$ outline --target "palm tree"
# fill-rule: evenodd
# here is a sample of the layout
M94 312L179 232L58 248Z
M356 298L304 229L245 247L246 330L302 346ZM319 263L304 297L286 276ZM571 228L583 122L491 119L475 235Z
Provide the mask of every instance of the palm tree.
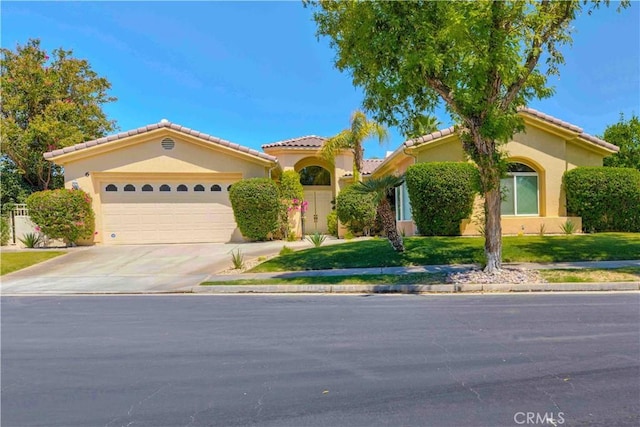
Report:
M374 121L369 121L362 111L356 110L351 117L351 121L350 128L342 131L326 141L321 151L321 156L330 162L333 163L337 154L342 150L352 150L354 157L353 172L354 182L358 182L361 178L364 149L363 148L363 142L369 138L376 136L380 143L384 142L388 136L386 128Z
M441 124L437 118L433 116L425 115L419 115L414 118L411 123L411 128L404 134L408 139L415 138L422 136L427 135L438 130Z
M374 194L374 202L376 206L377 213L381 220L386 235L394 250L398 252L404 252L404 246L402 236L398 233L394 214L392 210L387 196L390 195L394 188L400 186L404 181L404 177L400 177L393 175L387 175L379 178L371 178L364 182L358 182L355 188L358 192L370 194Z

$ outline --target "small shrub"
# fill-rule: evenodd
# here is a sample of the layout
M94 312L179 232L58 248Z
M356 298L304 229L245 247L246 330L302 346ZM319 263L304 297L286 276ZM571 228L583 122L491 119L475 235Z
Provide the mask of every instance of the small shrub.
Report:
M251 240L266 240L270 235L278 230L281 218L281 204L278 189L276 185L272 180L265 178L252 178L237 182L231 187L229 195L236 222L243 236Z
M405 176L414 220L422 235L459 235L461 219L469 218L473 210L473 203L479 187L479 174L476 167L469 163L453 162L417 163L409 167Z
M374 202L374 194L365 194L355 191L353 185L341 191L336 200L336 208L337 218L354 234L367 233L375 227L376 209Z
M232 257L232 262L235 270L236 269L242 269L244 266L244 256L241 252L240 249L235 250L237 251L232 251L231 255Z
M286 234L286 240L290 242L292 242L298 240L298 236L290 229L289 229Z
M27 248L35 248L39 246L43 241L41 234L37 232L32 232L34 233L25 233L22 238L17 239Z
M295 251L291 248L286 246L283 246L279 253L280 256L286 255L294 252Z
M260 256L256 259L258 262L262 262L266 260L268 258L265 256Z
M539 227L538 234L540 237L544 237L546 230L546 225L543 223L541 223Z
M333 236L336 237L338 236L338 225L337 212L333 209L330 214L327 217L327 219L328 233Z
M349 229L345 234L344 237L345 240L350 240L354 239L355 236L354 235Z
M575 225L571 220L567 220L564 224L561 225L561 229L563 233L567 235L573 235L576 229Z
M89 195L81 190L58 189L37 192L32 194L27 198L26 202L31 220L40 227L42 233L52 239L61 238L68 244L75 244L78 240L91 238L94 234L95 228L94 213L91 206L91 199Z
M0 246L5 246L9 243L10 237L10 225L8 219L3 215L1 216L0 217Z
M319 247L323 244L326 239L326 236L317 232L312 235L308 236L307 235L307 240L312 243L315 247Z

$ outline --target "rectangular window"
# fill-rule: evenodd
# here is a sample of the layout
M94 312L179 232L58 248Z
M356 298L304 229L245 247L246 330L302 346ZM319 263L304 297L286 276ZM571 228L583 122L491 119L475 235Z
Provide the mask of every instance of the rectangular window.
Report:
M538 215L539 211L538 206L538 177L534 174L515 174L501 180L501 187L503 199L501 205L501 211L502 215Z
M406 183L404 183L400 186L395 188L395 199L396 221L407 221L412 219L412 215L410 201L408 193L408 189Z

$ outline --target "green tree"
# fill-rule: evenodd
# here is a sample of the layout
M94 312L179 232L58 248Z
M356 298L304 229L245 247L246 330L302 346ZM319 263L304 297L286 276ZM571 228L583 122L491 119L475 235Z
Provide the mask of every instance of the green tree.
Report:
M517 107L526 105L531 99L550 97L554 90L548 86L548 76L559 74L559 66L565 61L559 47L571 42L571 23L586 6L581 1L433 1L387 2L331 1L321 0L313 3L318 36L329 36L331 46L337 51L335 63L337 69L350 73L354 84L365 90L364 108L374 113L374 119L387 125L398 126L406 133L410 132L417 117L434 111L442 103L457 124L465 151L478 166L484 199L486 273L493 273L501 269L502 249L500 215L500 179L506 166L500 146L508 141L515 132L523 128L522 119L517 116ZM595 1L589 12L604 2ZM628 1L620 4L627 7Z
M54 177L63 175L61 169L43 158L43 153L100 137L114 130L115 123L107 119L101 105L116 100L107 94L110 84L106 79L97 75L86 60L73 58L72 52L56 48L50 55L41 48L39 39L31 39L24 45L17 45L16 50L0 49L0 84L2 88L2 100L0 117L1 137L0 149L33 191L44 190L55 187Z
M405 252L402 236L398 232L394 213L388 198L396 187L400 186L404 181L403 177L399 177L392 175L387 175L379 178L371 178L363 182L358 182L354 188L357 191L366 194L372 194L374 198L374 202L378 216L381 220L384 231L394 250L398 252Z
M336 156L341 150L351 150L354 156L353 171L354 182L360 181L362 172L364 151L363 144L368 138L376 137L380 143L384 142L388 136L386 128L374 121L369 120L363 112L357 110L352 114L350 122L350 128L344 130L326 141L321 151L322 156L327 160L333 163Z
M640 170L640 121L637 115L633 114L629 120L625 120L624 116L621 112L619 122L607 127L602 138L608 142L617 145L621 150L617 153L604 159L604 166L634 168Z

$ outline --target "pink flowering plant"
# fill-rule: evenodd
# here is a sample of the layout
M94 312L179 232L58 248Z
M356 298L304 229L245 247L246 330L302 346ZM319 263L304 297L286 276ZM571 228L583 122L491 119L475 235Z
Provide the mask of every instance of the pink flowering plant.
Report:
M95 223L91 197L82 190L60 189L56 190L49 190L33 193L27 200L27 205L32 221L37 224L36 230L51 238L61 238L68 244L74 244L81 239L87 239L93 236L95 231Z
M296 172L292 170L283 171L278 184L278 189L282 208L280 218L280 237L286 239L295 238L292 228L294 228L292 214L299 212L303 213L307 210L308 203L303 199L304 195L303 187L300 182L300 175Z

